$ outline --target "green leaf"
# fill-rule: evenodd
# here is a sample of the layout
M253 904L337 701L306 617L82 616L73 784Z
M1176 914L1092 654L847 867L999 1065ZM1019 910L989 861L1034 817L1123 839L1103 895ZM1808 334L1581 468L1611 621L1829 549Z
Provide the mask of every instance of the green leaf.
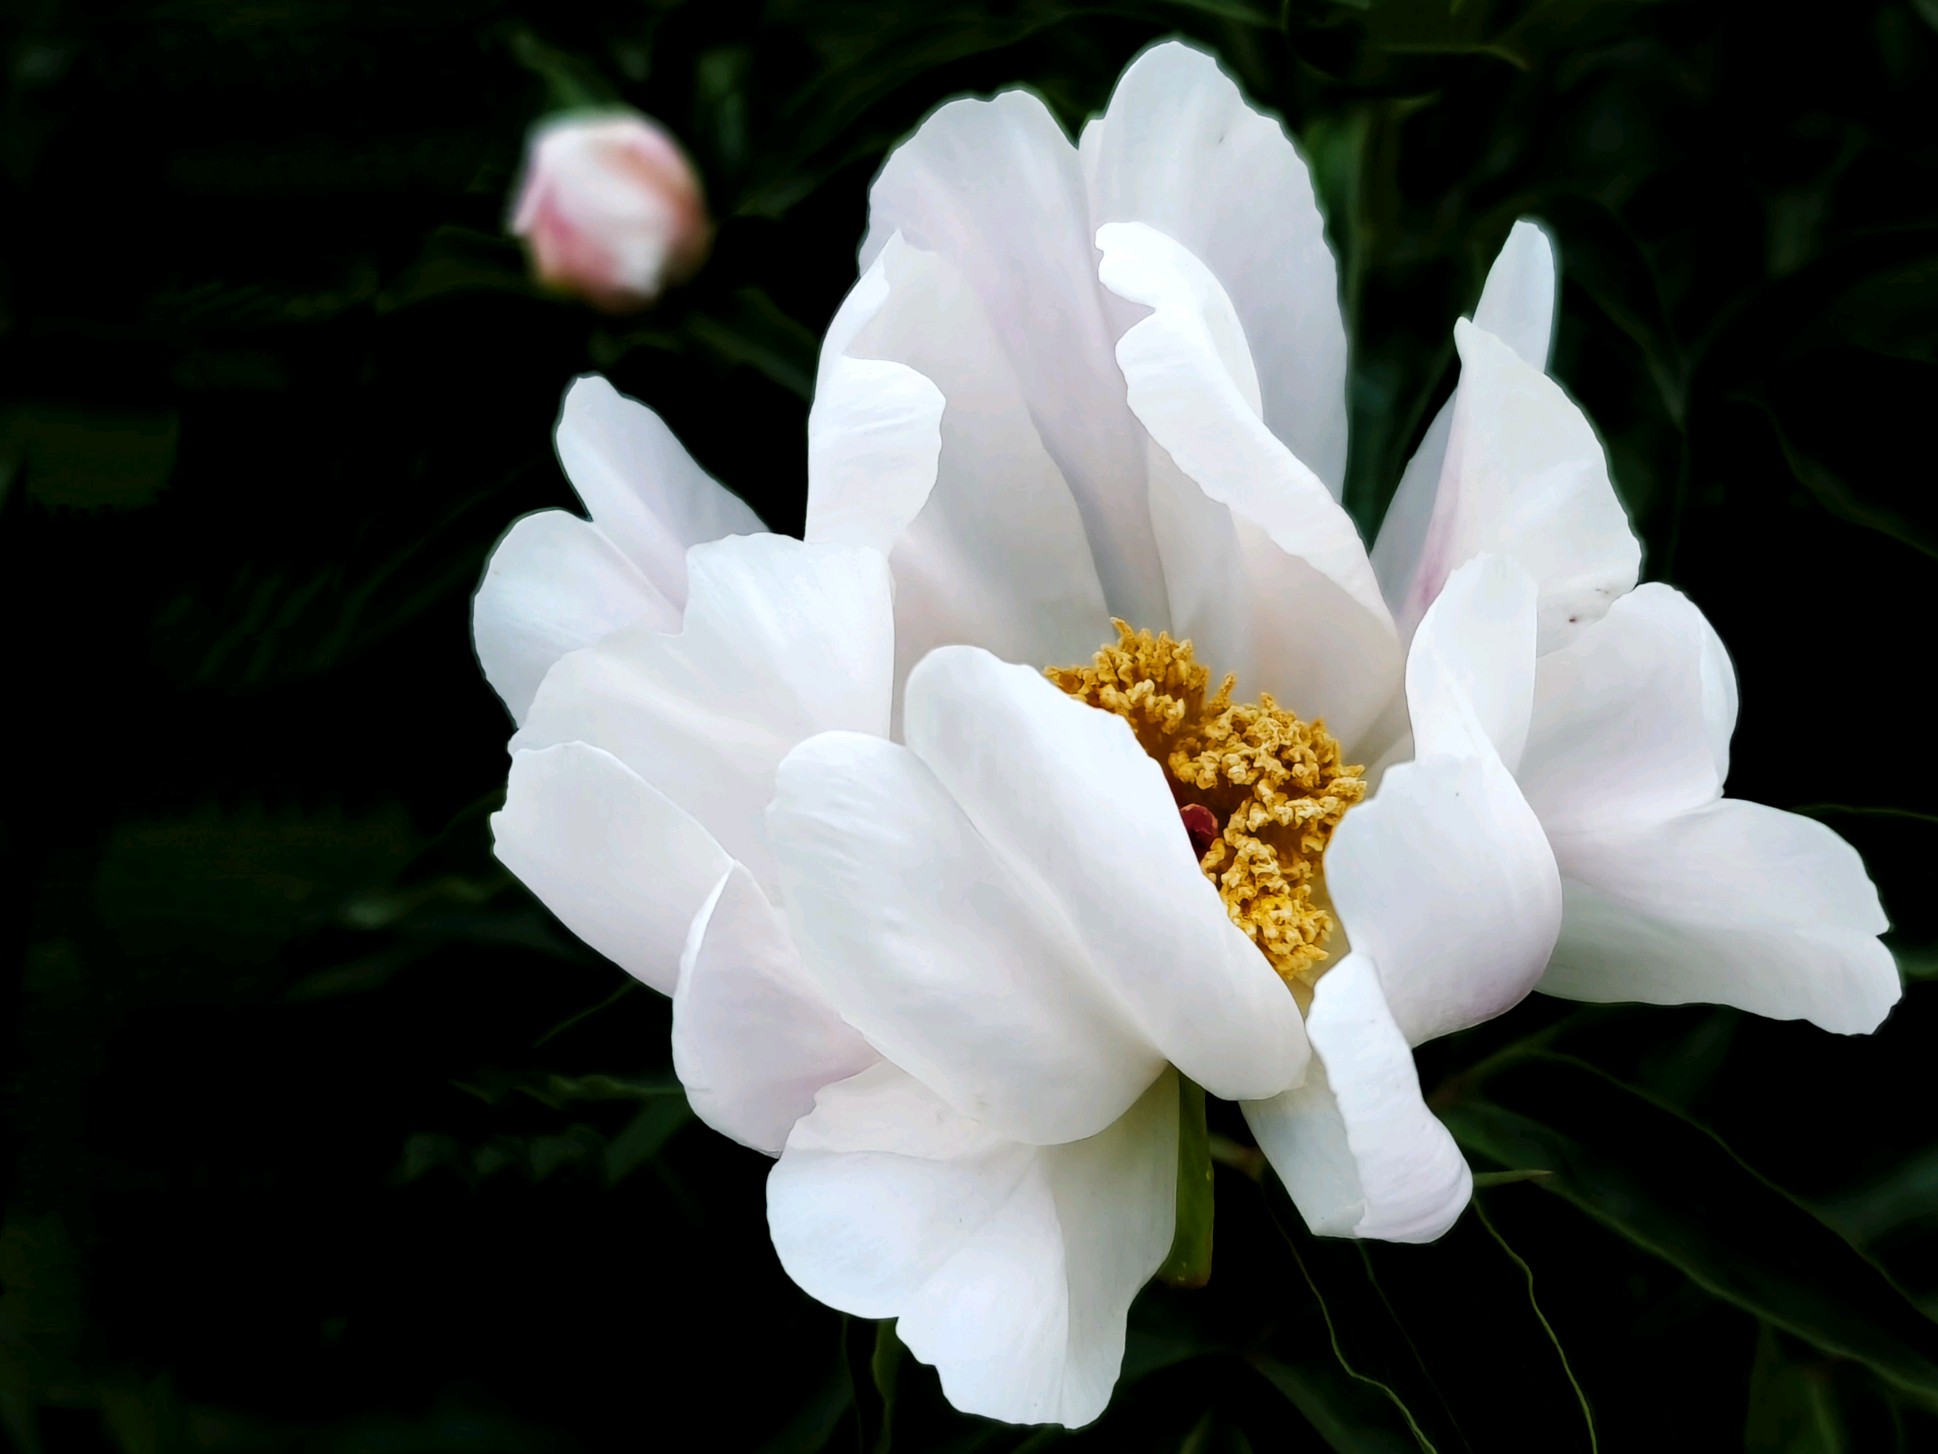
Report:
M1592 1410L1587 1396L1576 1377L1559 1338L1539 1304L1535 1292L1534 1270L1513 1248L1500 1232L1487 1212L1485 1202L1476 1196L1473 1203L1476 1215L1484 1229L1524 1276L1530 1308L1556 1354L1562 1370L1579 1404L1585 1425L1590 1454L1599 1454L1599 1444Z
M1293 1363L1255 1354L1246 1361L1289 1401L1336 1454L1417 1454L1420 1444L1405 1432L1392 1428L1392 1410L1385 1399L1352 1376L1342 1380L1337 1369L1315 1364Z
M648 1100L623 1130L605 1146L603 1165L608 1184L616 1184L658 1154L668 1140L694 1118L690 1106L682 1094L659 1096Z
M819 343L813 332L786 314L764 291L753 286L736 290L718 315L697 313L686 319L685 330L690 338L724 362L750 367L805 401L812 398Z
M1938 1224L1938 1147L1929 1147L1882 1176L1825 1204L1823 1210L1825 1218L1860 1246L1869 1244L1913 1224ZM1938 954L1926 963L1927 976L1938 975Z
M83 510L126 509L149 504L163 490L173 470L181 419L172 411L135 412L77 408L54 403L21 404L0 419L0 480L10 481L15 474L23 475L29 497L44 506Z
M1938 1394L1938 1330L1887 1276L1817 1215L1749 1168L1709 1130L1589 1064L1543 1051L1509 1058L1462 1097L1441 1108L1441 1116L1465 1149L1507 1165L1544 1165L1555 1174L1539 1183L1628 1241L1679 1269L1701 1287L1832 1353L1858 1359L1899 1385Z
M1829 513L1850 523L1884 535L1929 558L1938 560L1938 538L1908 519L1902 512L1858 494L1841 476L1798 446L1773 409L1759 400L1751 400L1765 414L1785 460L1798 483Z
M1331 1349L1340 1370L1368 1393L1380 1395L1399 1416L1422 1454L1439 1454L1436 1448L1400 1394L1388 1384L1359 1370L1347 1357L1332 1313L1299 1245L1303 1233L1294 1226L1300 1217L1275 1175L1266 1182L1266 1200L1274 1222L1289 1253L1312 1294L1325 1325Z
M1850 1448L1836 1400L1830 1369L1821 1361L1793 1358L1777 1333L1766 1323L1759 1327L1756 1354L1750 1380L1744 1442L1745 1454L1846 1454Z

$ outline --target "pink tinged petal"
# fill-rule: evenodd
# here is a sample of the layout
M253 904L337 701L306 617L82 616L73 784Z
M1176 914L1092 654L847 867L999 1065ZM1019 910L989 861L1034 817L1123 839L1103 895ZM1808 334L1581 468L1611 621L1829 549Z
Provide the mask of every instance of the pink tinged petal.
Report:
M1314 1233L1403 1242L1434 1241L1451 1227L1471 1196L1471 1173L1450 1134L1425 1105L1408 1041L1393 1018L1382 990L1382 974L1365 954L1356 951L1327 973L1316 987L1308 1022L1315 1055L1314 1072L1302 1086L1273 1099L1242 1106L1249 1126Z
M1432 589L1418 578L1443 478L1448 443L1459 388L1439 410L1402 475L1371 553L1383 592L1409 632L1423 609L1405 609L1416 596L1423 602L1431 599ZM1536 223L1518 220L1490 270L1474 315L1476 326L1500 339L1531 366L1545 372L1551 350L1557 281L1555 251L1550 238Z
M505 807L492 817L496 856L579 938L661 993L673 993L688 929L731 864L726 854L704 828L610 754L579 742L514 753Z
M1335 260L1328 246L1308 169L1278 119L1254 111L1213 58L1182 43L1154 45L1135 60L1118 83L1105 115L1086 129L1082 147L1094 223L1141 222L1174 239L1199 258L1228 294L1257 366L1257 391L1266 425L1337 497L1343 485L1347 440L1347 343Z
M1877 938L1889 925L1856 850L1815 820L1749 802L1721 800L1666 821L1555 842L1565 877L1567 919L1541 990L1573 999L1677 1004L1695 1001L1727 1004L1775 1019L1805 1019L1835 1033L1874 1031L1901 995L1901 981L1891 953Z
M1438 588L1422 576L1428 565L1425 556L1440 493L1455 487L1445 479L1446 456L1458 394L1457 390L1438 410L1404 469L1369 554L1385 599L1389 602L1403 637L1409 636Z
M874 1065L878 1056L839 1018L808 982L783 919L744 867L735 864L723 875L692 922L674 996L672 1046L675 1070L696 1113L713 1128L770 1156L778 1156L794 1123L813 1108L816 1091Z
M1248 690L1269 690L1308 717L1321 715L1334 735L1351 745L1380 717L1399 685L1400 650L1392 623L1353 523L1315 475L1277 439L1258 416L1259 385L1236 313L1217 280L1184 247L1142 224L1109 224L1099 231L1103 282L1114 294L1152 309L1117 345L1132 408L1152 440L1151 497L1173 609L1172 629L1194 641L1203 657L1237 672Z
M1566 922L1542 990L1581 1000L1724 1003L1776 1018L1801 1018L1845 1034L1874 1029L1902 993L1895 964L1877 938L1889 925L1857 853L1832 830L1810 819L1720 797L1736 703L1733 675L1716 633L1693 605L1668 586L1644 585L1617 604L1600 623L1539 665L1534 726L1520 776L1553 844L1566 887Z
M1161 767L1143 752L1123 719L1074 701L1030 668L1000 663L985 652L956 646L932 653L910 677L905 712L907 746L926 762L988 844L1055 905L1086 950L1082 962L1094 989L1171 1063L1214 1095L1233 1100L1275 1093L1302 1075L1307 1053L1297 1004L1251 941L1231 923L1215 889L1202 872Z
M1035 430L1018 381L979 301L953 265L892 238L842 309L829 337L845 351L824 358L810 428L809 538L868 544L889 555L895 577L898 673L902 678L931 647L954 643L978 644L1007 659L1051 663L1083 661L1111 634L1103 594L1075 499Z
M594 522L670 603L683 609L687 598L686 552L690 546L729 535L758 533L765 529L752 510L701 470L656 412L620 394L603 378L591 375L579 377L567 391L554 440L562 466Z
M884 1064L820 1093L815 1110L795 1127L768 1181L769 1222L777 1252L789 1275L816 1299L858 1316L897 1319L897 1334L918 1359L937 1367L947 1399L963 1411L1012 1422L1082 1425L1102 1414L1121 1368L1129 1303L1162 1263L1174 1231L1177 1081L1162 1075L1126 1114L1093 1138L1050 1148L1017 1144L959 1115L908 1076Z
M1109 607L1115 614L1141 622L1164 621L1167 613L1154 535L1140 486L1145 462L1111 354L1115 333L1096 282L1093 234L1077 152L1047 109L1034 95L1012 90L987 101L959 100L944 105L889 156L870 193L870 224L859 258L866 271L898 231L912 248L935 254L956 269L977 300L1016 380L1042 443L1075 497Z
M521 517L494 549L473 602L473 642L484 674L517 722L522 722L546 672L563 656L630 625L661 631L678 629L679 611L595 525L559 509Z
M1121 1115L1163 1070L1163 1057L1097 988L1088 947L1047 889L1013 866L982 836L920 757L895 743L849 733L827 733L804 742L781 765L768 822L791 929L818 992L881 1054L921 1080L957 1111L1014 1140L1053 1144L1093 1135Z
M1541 651L1553 650L1600 616L1637 581L1641 550L1608 477L1604 454L1589 422L1553 381L1495 336L1462 319L1454 328L1462 369L1431 519L1416 568L1397 610L1403 627L1417 621L1456 567L1479 552L1513 557L1535 578L1540 592L1539 622Z
M887 732L893 656L891 589L886 562L870 550L762 535L731 538L692 548L692 595L680 635L667 635L640 628L623 631L563 659L545 679L513 749L586 741L610 751L702 823L765 887L775 881L762 821L778 763L796 743L824 729Z
M603 115L566 114L535 130L510 229L529 243L540 279L615 312L638 307L654 298L665 283L685 277L703 258L712 234L697 178L685 156L663 129L635 112Z

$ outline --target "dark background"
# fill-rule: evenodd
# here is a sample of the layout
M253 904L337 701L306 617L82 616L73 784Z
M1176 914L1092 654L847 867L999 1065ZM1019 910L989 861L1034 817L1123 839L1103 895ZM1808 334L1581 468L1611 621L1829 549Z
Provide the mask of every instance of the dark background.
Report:
M318 0L15 1L0 22L0 557L11 741L6 802L5 1219L0 1235L0 1434L24 1452L1037 1449L1065 1440L950 1415L929 1372L790 1288L764 1239L761 1159L692 1124L668 1077L666 1005L565 935L489 857L508 726L468 649L468 597L492 542L521 511L571 502L548 441L565 382L592 368L662 412L700 461L783 530L799 529L814 344L853 275L868 182L887 147L947 95L1027 82L1074 126L1145 42L1194 35L1300 134L1326 201L1356 342L1350 504L1370 525L1451 375L1450 330L1515 216L1540 216L1559 239L1564 279L1556 373L1596 420L1657 577L1689 590L1730 643L1743 684L1733 792L1822 815L1861 848L1883 890L1910 987L1877 1037L1851 1040L1711 1009L1578 1011L1544 1000L1423 1054L1422 1078L1480 1166L1555 1173L1480 1191L1478 1212L1432 1249L1314 1243L1234 1154L1219 1175L1219 1271L1209 1290L1140 1300L1125 1384L1082 1448L1407 1450L1474 1451L1589 1448L1580 1404L1505 1243L1523 1260L1608 1451L1745 1448L1767 1454L1938 1448L1938 1140L1932 1087L1938 787L1929 702L1938 510L1938 8L1929 0L1812 9L1566 0L1129 0L1097 9L1054 0L650 0L570 6ZM691 146L722 224L710 265L652 314L616 321L535 292L501 229L524 130L561 86L620 95L661 118Z

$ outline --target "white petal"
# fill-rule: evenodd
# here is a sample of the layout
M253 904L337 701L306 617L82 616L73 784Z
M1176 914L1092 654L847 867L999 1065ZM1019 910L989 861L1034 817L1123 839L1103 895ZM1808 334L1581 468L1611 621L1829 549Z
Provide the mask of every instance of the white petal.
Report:
M505 807L492 817L496 856L577 936L653 988L672 994L688 928L730 866L728 857L705 829L608 753L584 744L571 743L513 754Z
M1044 888L1022 877L976 830L930 770L910 750L878 738L830 732L803 742L781 765L768 824L791 928L809 974L822 994L882 1055L911 1072L957 1110L1014 1139L1045 1143L1078 1139L1103 1129L1138 1098L1163 1069L1163 1058L1098 990L1088 963L1091 951Z
M1381 552L1382 574L1403 630L1416 623L1454 569L1477 553L1510 555L1534 576L1540 589L1541 651L1553 650L1602 613L1637 581L1641 550L1608 477L1605 458L1589 422L1553 381L1493 335L1462 319L1454 329L1463 367L1446 434L1445 453L1423 538L1417 532L1433 432L1409 469L1394 507L1394 547ZM1417 566L1404 568L1417 536Z
M1144 51L1122 75L1104 116L1085 130L1084 149L1093 223L1141 222L1174 239L1198 257L1228 293L1257 366L1257 391L1266 425L1337 497L1343 485L1347 441L1346 382L1347 346L1336 264L1327 244L1308 169L1278 120L1253 110L1213 58L1184 44L1169 41Z
M1715 739L1725 715L1733 719L1733 679L1725 700L1714 656L1721 646L1695 606L1669 586L1647 583L1617 602L1602 620L1537 665L1535 720L1517 775L1524 792L1551 836L1575 836L1665 819L1716 800L1722 787Z
M959 271L983 308L1014 373L1039 435L1077 500L1108 604L1116 614L1142 623L1168 619L1155 542L1142 490L1143 452L1110 351L1114 336L1096 280L1092 230L1076 151L1040 99L1013 90L988 101L957 100L938 109L888 158L870 193L870 226L860 254L865 271L897 232L914 248L939 255Z
M1369 554L1383 593L1404 636L1410 634L1437 592L1438 583L1422 580L1427 545L1435 523L1435 512L1446 466L1446 455L1458 395L1457 391L1440 407L1403 471Z
M1177 1081L1164 1074L1124 1117L1094 1138L1055 1147L1020 1146L960 1117L909 1077L885 1065L821 1092L815 1111L797 1125L768 1182L769 1219L777 1253L790 1276L815 1298L857 1316L898 1319L897 1334L917 1358L938 1368L945 1394L957 1409L1011 1422L1082 1425L1102 1413L1121 1368L1128 1306L1167 1253L1174 1225Z
M1564 643L1636 584L1641 551L1609 479L1604 452L1584 415L1553 381L1493 335L1462 319L1454 328L1462 366L1442 474L1420 567L1400 612L1403 621L1418 619L1453 570L1477 553L1510 555L1534 577L1540 590L1540 648L1545 653Z
M1473 754L1483 742L1511 773L1520 762L1528 737L1534 697L1537 592L1533 580L1510 559L1484 555L1457 570L1423 620L1409 652L1406 679L1417 755Z
M594 524L559 509L522 516L493 550L473 604L473 640L483 671L517 723L523 721L544 674L563 656L630 624L661 631L677 629L679 611Z
M1738 689L1733 663L1720 637L1706 618L1696 612L1702 631L1701 679L1705 734L1711 754L1716 780L1719 786L1727 781L1730 763L1730 747L1738 713Z
M1776 1018L1804 1018L1842 1033L1874 1029L1901 992L1895 965L1876 937L1888 925L1856 851L1822 824L1758 805L1719 799L1736 703L1733 675L1717 635L1693 604L1666 585L1644 585L1625 598L1573 644L1538 664L1535 719L1520 777L1554 847L1566 887L1566 922L1543 990L1580 999L1726 1003Z
M1665 822L1554 840L1567 891L1564 931L1541 990L1575 999L1660 1003L1715 1002L1779 1019L1806 1019L1829 1031L1859 1033L1875 1030L1902 992L1892 955L1876 938L1889 926L1857 852L1833 831L1816 821L1744 801L1719 801Z
M816 1091L873 1065L878 1058L857 1033L844 1024L807 981L781 916L742 866L735 865L723 876L691 924L674 996L673 1051L675 1070L696 1113L713 1128L771 1156L778 1156L793 1124L812 1109Z
M1410 1242L1431 1242L1450 1228L1471 1196L1471 1174L1452 1137L1423 1102L1411 1050L1389 1011L1374 962L1357 951L1323 976L1316 988L1308 1022L1315 1052L1315 1071L1305 1085L1272 1100L1244 1105L1247 1122L1315 1234Z
M730 535L761 532L764 527L752 510L703 472L656 413L641 403L621 395L603 377L582 376L567 390L554 439L563 468L596 524L676 608L686 605L688 546Z
M1439 588L1440 581L1420 579L1443 475L1459 387L1439 410L1403 473L1370 554L1383 591L1405 630L1410 633ZM1550 238L1536 223L1517 221L1489 272L1474 316L1475 326L1501 340L1532 367L1545 372L1552 343L1556 287L1555 252ZM1432 568L1437 574L1446 563L1435 561Z
M1163 771L1142 749L1121 717L1076 702L1030 668L1005 664L980 651L958 647L932 652L909 679L905 709L906 740L952 794L982 837L1056 905L1087 950L1087 968L1103 993L1171 1063L1216 1096L1236 1100L1274 1093L1301 1075L1307 1054L1297 1004L1254 944L1231 923L1216 890L1200 869Z
M1376 962L1393 1015L1409 1043L1415 1044L1491 1018L1519 1002L1538 981L1560 929L1561 893L1555 862L1537 820L1497 757L1476 755L1424 757L1389 769L1375 797L1347 812L1325 854L1326 882L1349 943Z
M774 880L762 823L776 765L796 743L818 731L837 728L886 733L894 652L887 562L865 549L760 534L695 546L690 555L692 597L678 636L632 628L563 659L545 680L513 748L579 740L606 748L701 822L766 886Z
M1145 225L1109 224L1099 231L1104 286L1154 311L1126 333L1117 347L1133 410L1168 459L1152 461L1152 501L1177 633L1194 640L1204 658L1236 671L1248 691L1269 690L1307 717L1322 715L1335 736L1351 745L1380 716L1399 682L1399 642L1353 522L1317 478L1265 426L1256 413L1257 386L1238 319L1217 280L1186 249Z
M1037 433L1014 372L978 300L956 267L893 238L850 297L829 336L848 352L824 359L810 429L808 537L871 545L889 555L896 582L897 657L901 677L932 647L956 642L982 646L1007 659L1050 664L1084 661L1110 633L1108 613L1076 501Z
M1555 317L1557 281L1556 254L1552 240L1537 223L1524 218L1516 222L1489 272L1473 317L1475 326L1501 340L1532 368L1545 372L1550 358Z
M945 401L933 381L902 363L843 355L822 365L809 421L809 495L806 539L867 546L887 555L929 498L935 482Z

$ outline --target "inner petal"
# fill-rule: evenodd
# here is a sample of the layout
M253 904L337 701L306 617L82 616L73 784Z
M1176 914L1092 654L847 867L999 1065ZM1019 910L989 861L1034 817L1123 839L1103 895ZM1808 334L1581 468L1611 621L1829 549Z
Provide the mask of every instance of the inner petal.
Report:
M1099 649L1089 666L1050 667L1045 674L1069 695L1126 719L1146 752L1165 768L1202 870L1218 889L1232 922L1243 930L1303 1003L1329 959L1325 946L1335 927L1322 873L1325 848L1347 809L1366 795L1363 766L1344 763L1339 745L1318 720L1307 723L1262 692L1255 702L1233 702L1233 675L1209 693L1210 670L1194 659L1191 643L1136 630L1117 620L1118 640Z

